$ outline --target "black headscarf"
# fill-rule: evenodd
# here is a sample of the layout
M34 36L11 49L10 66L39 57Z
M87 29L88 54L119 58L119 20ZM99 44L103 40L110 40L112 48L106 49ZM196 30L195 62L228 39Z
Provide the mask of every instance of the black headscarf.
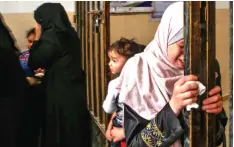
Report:
M43 40L43 38L48 38L50 33L55 33L56 38L53 37L49 39L51 39L53 43L55 43L63 49L63 51L62 52L70 54L78 65L81 65L81 56L80 41L75 30L72 26L70 22L67 14L63 6L59 3L44 3L37 8L34 13L34 17L37 23L41 25L42 31L41 40Z
M20 51L19 50L15 45L15 40L9 28L5 23L2 15L1 14L0 12L0 47L3 48L8 49L12 49L15 53L19 54Z
M63 6L59 3L45 3L43 4L37 8L34 14L34 17L37 23L41 25L43 31L50 28L55 28L57 32L58 31L66 31L72 27L66 12Z

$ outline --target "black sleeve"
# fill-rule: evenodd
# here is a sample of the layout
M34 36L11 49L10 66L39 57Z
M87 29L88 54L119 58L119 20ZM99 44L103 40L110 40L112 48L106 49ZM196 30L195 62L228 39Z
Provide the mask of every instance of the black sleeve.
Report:
M226 140L225 137L226 139L225 134L225 127L227 123L227 117L225 112L224 109L223 109L221 113L216 116L217 117L216 128L217 131L216 142L217 140L216 145L221 145L219 144L223 143L225 144ZM220 86L221 88L221 80L220 67L218 62L217 59L215 64L216 70L216 85ZM221 92L221 97L222 95L222 90Z
M0 48L0 63L2 70L1 74L0 75L0 80L1 84L0 87L2 91L0 95L0 97L9 97L18 98L23 95L25 94L25 92L29 86L26 80L26 76L24 73L23 69L22 69L17 56L14 51L10 49Z
M141 117L127 105L124 105L124 127L125 131L126 141L128 147L149 147L153 146L155 147L159 146L163 147L167 147L174 143L175 141L179 140L181 136L184 132L183 128L181 127L179 119L175 116L174 112L171 109L169 104L167 104L157 115L155 118L150 121L146 120Z
M47 32L44 33L39 41L34 41L34 42L30 50L30 55L29 59L28 64L30 67L30 68L35 69L42 68L46 69L51 66L52 63L59 57L60 53L57 41L57 37L56 37L55 33L47 31Z

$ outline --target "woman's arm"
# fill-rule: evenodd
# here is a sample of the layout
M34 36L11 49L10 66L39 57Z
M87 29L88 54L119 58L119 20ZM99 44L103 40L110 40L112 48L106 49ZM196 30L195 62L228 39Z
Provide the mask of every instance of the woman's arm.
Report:
M179 120L172 110L169 104L167 104L157 115L155 118L150 121L146 120L141 117L127 105L124 105L124 126L127 145L129 147L142 147L161 146L169 146L177 141L181 136L184 132L184 131L180 124Z
M127 105L124 105L124 126L127 146L134 147L138 147L161 146L165 146L167 147L175 143L175 144L182 145L178 141L181 137L181 135L185 132L181 125L178 117L183 109L188 105L196 102L198 93L199 93L198 89L198 85L194 82L187 84L188 81L197 81L197 77L193 75L187 75L178 80L174 85L173 93L170 100L164 107L161 111L157 113L153 119L149 121L144 119L141 117Z
M56 38L55 34L52 32L48 31L44 33L39 41L35 41L32 46L30 50L30 54L28 64L33 70L35 70L39 68L43 68L45 69L49 67L59 56L61 53L61 51L59 51L59 47L56 44L57 41Z

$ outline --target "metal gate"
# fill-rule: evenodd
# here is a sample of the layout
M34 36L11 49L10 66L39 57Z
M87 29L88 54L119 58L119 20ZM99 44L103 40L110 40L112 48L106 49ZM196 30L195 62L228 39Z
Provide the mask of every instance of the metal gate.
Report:
M110 28L109 2L99 1L77 1L76 4L76 9L77 27L78 35L81 39L82 55L82 67L86 73L87 97L88 107L94 119L97 123L103 132L105 131L105 125L107 122L107 117L102 108L102 103L106 95L107 86L110 79L110 74L108 64L108 57L105 50L109 47L110 43Z

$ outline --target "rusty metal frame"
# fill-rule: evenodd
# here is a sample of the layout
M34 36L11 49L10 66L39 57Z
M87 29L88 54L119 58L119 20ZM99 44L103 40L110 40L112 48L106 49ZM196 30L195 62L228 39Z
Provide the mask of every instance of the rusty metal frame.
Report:
M215 2L199 1L193 1L191 2L185 2L185 49L185 74L192 74L197 75L199 79L207 88L206 92L198 98L198 102L199 106L201 106L204 99L208 97L208 91L212 89L215 85L215 73L213 63L215 63ZM193 109L189 112L183 112L189 114L184 116L189 116L189 143L190 147L212 147L216 146L216 116L213 114L209 114L202 111L201 107L198 109Z

